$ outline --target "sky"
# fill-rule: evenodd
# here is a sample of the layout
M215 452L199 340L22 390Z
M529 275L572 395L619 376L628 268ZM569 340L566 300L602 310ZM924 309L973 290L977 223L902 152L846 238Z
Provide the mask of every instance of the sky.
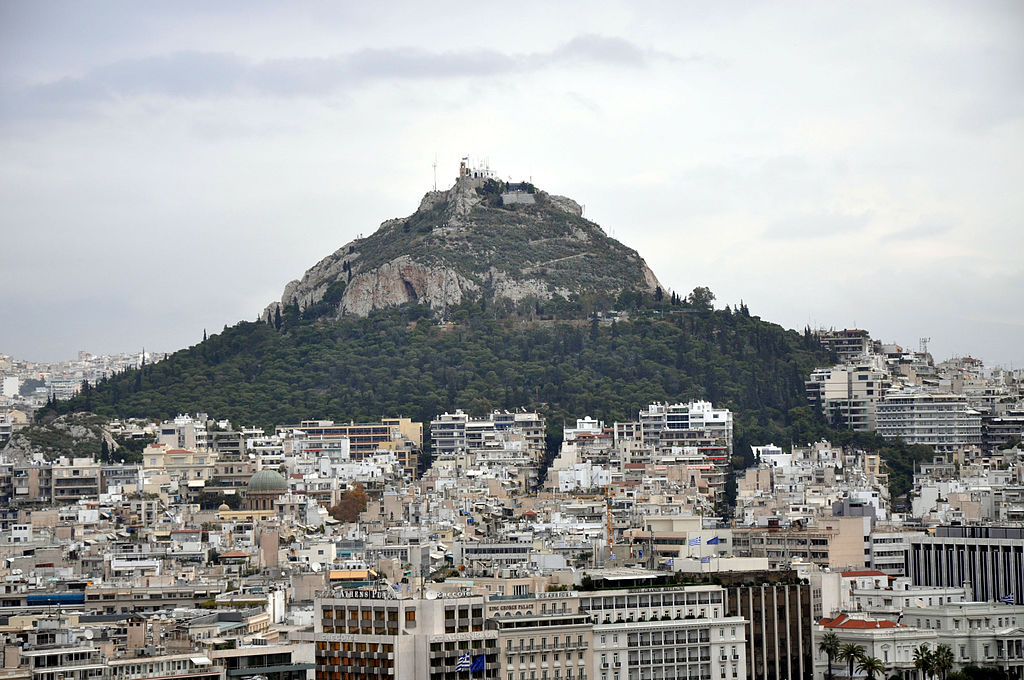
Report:
M789 327L864 328L875 338L915 348L924 336L937 360L970 354L992 365L1024 367L1024 19L1021 2L411 3L131 2L0 2L0 352L35 361L69 360L79 351L176 350L259 312L316 261L387 219L409 215L432 185L450 186L462 155L485 160L502 178L524 179L585 205L585 215L644 257L666 288L682 293L707 285L720 305L745 302L753 314Z

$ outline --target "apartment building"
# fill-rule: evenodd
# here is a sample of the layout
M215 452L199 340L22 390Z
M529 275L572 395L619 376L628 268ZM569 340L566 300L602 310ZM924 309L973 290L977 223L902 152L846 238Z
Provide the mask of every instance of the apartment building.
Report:
M881 360L862 357L858 363L844 364L832 367L815 369L806 383L807 399L820 409L827 422L834 428L867 431L876 429L876 405L888 384L887 372Z
M190 653L143 656L120 659L111 659L106 662L109 668L109 680L137 680L177 678L188 680L226 680L225 668L213 664L211 659L203 654Z
M664 404L655 403L640 411L636 422L614 422L614 443L622 466L644 463L665 464L682 464L686 467L691 489L696 487L713 500L720 500L724 492L726 468L732 454L733 438L733 417L729 409L715 409L709 401L695 401L687 403Z
M54 502L72 502L85 498L97 498L102 488L101 466L91 458L75 458L71 460L62 460L52 465L52 498Z
M432 600L401 596L389 588L377 591L363 590L338 591L314 601L315 624L313 633L299 633L297 637L315 642L316 680L364 680L390 678L405 680L453 680L466 677L466 670L460 666L460 657L467 655L473 662L482 657L483 671L474 674L474 678L496 679L501 678L497 630L484 630L484 596L467 594L431 594Z
M435 455L443 456L461 451L475 452L494 447L497 442L519 439L523 442L523 449L531 454L534 459L539 459L546 449L546 423L544 418L535 412L523 412L495 411L481 418L474 417L457 408L454 413L444 413L432 419L430 432Z
M348 450L351 461L359 461L380 451L393 452L409 475L416 475L423 439L423 425L408 418L383 418L377 423L358 423L341 424L328 420L303 420L299 425L281 426L275 429L279 438L291 437L293 446L316 454L322 449L330 450L341 440L348 440Z
M156 611L166 608L185 607L194 608L202 603L212 600L226 589L225 583L192 583L161 586L130 587L123 585L108 584L87 586L84 599L86 610L102 613L126 613Z
M32 672L32 680L110 680L109 671L100 649L90 645L58 646L54 645L20 651L21 662Z
M929 393L917 388L910 388L895 392L891 392L883 396L877 405L877 432L886 439L900 439L909 444L923 444L933 447L936 452L954 452L966 446L976 446L981 444L981 417L979 413L969 408L966 397L962 395Z
M865 564L865 541L870 525L870 517L837 517L817 521L813 526L792 525L788 527L739 527L732 529L736 555L754 557L768 557L770 569L786 568L792 563L798 561L810 562L823 567L840 568L863 568Z
M839 360L843 362L854 360L868 353L872 346L871 339L867 330L857 329L844 329L840 330L819 330L815 332L822 345L829 351L834 352Z

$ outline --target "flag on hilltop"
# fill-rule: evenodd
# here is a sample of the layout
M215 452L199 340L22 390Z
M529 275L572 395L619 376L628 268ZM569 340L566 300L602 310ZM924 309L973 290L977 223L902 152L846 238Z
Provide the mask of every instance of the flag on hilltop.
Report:
M472 664L469 669L471 674L479 672L485 671L486 665L486 660L485 655L478 655L473 659Z
M467 652L459 656L455 668L456 672L457 671L469 670L473 662L472 661L469 653Z

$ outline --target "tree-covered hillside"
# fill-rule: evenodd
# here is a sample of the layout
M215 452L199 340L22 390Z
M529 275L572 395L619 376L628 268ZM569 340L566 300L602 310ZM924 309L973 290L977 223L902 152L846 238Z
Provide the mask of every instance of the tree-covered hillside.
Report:
M703 398L738 411L741 426L770 437L772 430L789 424L788 410L805 405L803 382L811 369L829 359L811 337L787 330L741 311L711 310L705 299L692 306L674 298L658 301L639 295L627 299L629 319L609 322L568 303L558 310L560 321L539 316L497 318L478 302L467 304L451 316L460 322L438 325L425 307L410 305L366 317L335 320L302 319L300 312L286 313L280 330L269 324L243 322L155 364L121 374L56 407L58 411L87 410L107 415L167 417L199 410L243 424L275 425L312 417L360 421L401 414L428 422L436 414L459 407L477 414L500 408L534 407L546 414L554 432L559 432L562 422L589 415L611 421L636 417L636 411L654 401Z

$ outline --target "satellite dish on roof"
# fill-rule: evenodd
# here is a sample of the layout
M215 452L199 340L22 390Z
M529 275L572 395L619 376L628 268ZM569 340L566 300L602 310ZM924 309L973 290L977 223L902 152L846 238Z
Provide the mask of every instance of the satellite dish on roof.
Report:
M310 564L310 567L312 571L317 573L321 571L321 567L320 563L314 562Z
M94 637L94 631L90 630L86 630L84 633L85 638L91 641Z

